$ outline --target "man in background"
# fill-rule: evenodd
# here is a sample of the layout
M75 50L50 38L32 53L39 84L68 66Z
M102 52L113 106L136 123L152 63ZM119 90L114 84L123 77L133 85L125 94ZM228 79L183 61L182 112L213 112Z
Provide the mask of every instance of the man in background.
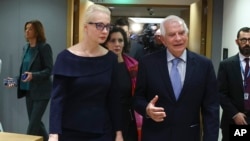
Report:
M130 28L128 20L127 20L123 18L120 18L116 19L116 20L114 24L116 26L121 28L126 32L128 40L129 42L130 36L130 29L128 28Z
M221 122L222 136L222 141L229 141L230 133L229 129L230 125L250 125L250 95L249 97L250 89L249 65L250 51L250 27L244 27L238 30L236 41L235 41L238 47L239 51L237 54L220 62L218 73L218 77L220 97L220 103L223 110Z

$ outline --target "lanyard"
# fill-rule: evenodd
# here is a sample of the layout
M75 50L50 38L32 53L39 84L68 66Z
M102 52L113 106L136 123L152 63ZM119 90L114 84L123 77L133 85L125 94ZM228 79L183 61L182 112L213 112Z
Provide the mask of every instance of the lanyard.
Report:
M243 75L244 80L243 78L244 86L244 90L246 87L246 82L248 81L246 81L250 74L250 71L247 72L247 76L245 76L245 70L243 68L242 63L240 63L241 71Z

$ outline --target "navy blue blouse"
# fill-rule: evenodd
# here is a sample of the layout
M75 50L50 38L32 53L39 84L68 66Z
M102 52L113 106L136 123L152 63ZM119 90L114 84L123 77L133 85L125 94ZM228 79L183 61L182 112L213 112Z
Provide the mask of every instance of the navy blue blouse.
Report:
M50 114L50 133L54 133L61 134L63 129L70 129L82 132L88 133L101 134L113 131L121 130L121 110L120 95L118 87L117 66L118 64L116 55L109 51L106 55L97 57L82 57L73 54L67 50L64 50L58 55L54 66L53 75L54 75Z

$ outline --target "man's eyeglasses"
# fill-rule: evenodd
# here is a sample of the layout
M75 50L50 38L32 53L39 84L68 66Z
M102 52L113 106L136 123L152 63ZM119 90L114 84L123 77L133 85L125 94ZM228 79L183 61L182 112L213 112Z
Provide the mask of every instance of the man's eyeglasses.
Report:
M250 38L242 38L238 40L242 41L240 42L244 44L247 43L247 40L249 44L250 42Z
M103 31L105 27L107 31L110 31L112 29L112 25L110 24L105 25L104 23L96 23L90 22L87 24L95 24L97 30L102 31Z

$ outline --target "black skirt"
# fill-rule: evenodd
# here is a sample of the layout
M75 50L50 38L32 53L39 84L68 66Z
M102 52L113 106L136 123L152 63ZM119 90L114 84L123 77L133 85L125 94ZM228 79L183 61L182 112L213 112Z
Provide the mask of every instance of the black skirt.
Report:
M104 134L85 133L83 132L67 129L63 129L63 133L59 135L59 141L114 141L115 137L113 136L115 135L110 132L108 132Z

